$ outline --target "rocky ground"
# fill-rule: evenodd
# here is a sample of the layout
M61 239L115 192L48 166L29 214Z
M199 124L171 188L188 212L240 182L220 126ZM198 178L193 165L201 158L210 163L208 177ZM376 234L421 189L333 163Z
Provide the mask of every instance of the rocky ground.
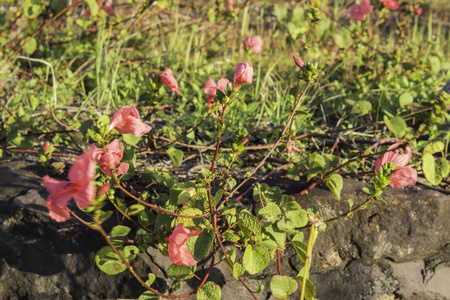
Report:
M389 190L384 198L390 205L376 203L373 208L355 213L353 217L330 224L325 231L320 233L314 249L311 280L316 284L317 298L322 300L335 299L450 299L450 197L434 191L413 188ZM0 299L98 299L137 298L144 290L128 271L116 276L110 276L98 270L94 262L94 255L105 243L100 235L74 220L58 224L48 217L45 201L47 194L39 179L45 174L42 166L22 158L17 160L0 160L0 281ZM304 209L315 203L323 212L326 220L337 216L348 211L348 204L344 199L339 203L326 187L317 187L298 201ZM166 279L164 270L170 265L169 259L150 249L147 254L142 254L132 263L143 277L151 271L158 277L154 285L161 291L168 291L171 282ZM225 265L221 263L214 268L210 278L222 287L222 299L251 299L250 295L240 283L233 279ZM273 261L263 273L245 279L255 290L259 279L266 287L258 299L273 299L269 289L271 276L277 274L276 265ZM356 205L365 201L364 194L361 190L365 183L351 179L345 179L342 199L352 198ZM302 266L293 249L288 247L282 256L282 274L295 276ZM301 184L283 179L271 178L268 183L280 185L287 193L299 191ZM198 283L194 278L182 286L181 292L188 291ZM201 275L206 266L200 265L197 272ZM290 298L299 299L299 291Z

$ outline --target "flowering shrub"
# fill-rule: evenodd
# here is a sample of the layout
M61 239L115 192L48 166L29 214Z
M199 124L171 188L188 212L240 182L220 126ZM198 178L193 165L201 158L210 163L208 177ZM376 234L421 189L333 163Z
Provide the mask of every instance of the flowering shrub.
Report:
M363 209L377 209L371 203L385 203L383 193L390 188L403 188L419 184L448 193L449 94L435 92L446 75L446 51L438 47L430 32L428 41L418 38L417 20L423 11L419 4L361 0L344 8L348 18L359 22L332 19L320 1L309 1L290 7L280 4L268 4L262 9L253 9L251 2L218 1L205 4L206 10L200 19L195 18L204 7L197 3L172 9L167 1L145 3L134 10L135 17L125 18L123 10L109 2L88 0L76 10L77 2L61 8L47 7L45 2L25 1L21 14L4 14L10 25L0 24L2 30L12 36L22 20L35 34L9 42L0 37L2 49L3 85L10 87L4 97L1 136L6 145L1 155L22 151L36 153L48 173L49 162L62 155L75 158L65 181L46 176L42 180L48 192L47 205L50 217L59 222L67 221L72 216L103 235L107 245L97 252L95 263L105 273L112 275L128 270L143 286L141 299L180 298L196 294L198 299L221 299L220 287L208 279L212 268L222 259L235 279L241 281L251 297L258 300L258 293L268 288L275 298L286 299L297 291L302 299L315 299L315 288L309 277L314 245L318 236L327 234L326 227ZM348 198L349 210L332 219L322 215L320 202L311 207L301 207L299 199L317 186L327 187L339 201L346 176L359 176L365 180L364 199L357 206ZM159 251L173 264L164 272L175 281L169 295L154 288L155 275L151 273L144 280L133 268L133 260L139 252L145 253L149 246ZM258 275L271 261L278 263L279 272L272 277L270 286L253 291L246 283L246 275ZM297 194L283 194L278 186L271 187L261 181L276 172L278 177L304 182L308 186ZM280 259L288 246L295 249L302 268L294 278L281 274ZM199 284L192 292L179 295L180 282L195 277ZM50 49L35 40L41 29L59 48ZM122 215L124 219L107 233L105 223L113 214ZM270 10L270 25L251 22ZM66 206L72 197L80 209L72 211ZM66 26L49 26L60 17ZM197 271L198 264L205 265L204 278ZM244 36L243 46L248 51L243 62L241 42ZM251 210L243 198L258 204ZM93 18L81 17L88 8ZM14 76L22 76L18 83L10 76L15 69ZM397 42L384 40L390 35L395 36ZM77 35L72 39L61 29ZM259 36L247 35L256 28ZM391 26L386 33L377 31ZM160 74L148 70L165 70Z

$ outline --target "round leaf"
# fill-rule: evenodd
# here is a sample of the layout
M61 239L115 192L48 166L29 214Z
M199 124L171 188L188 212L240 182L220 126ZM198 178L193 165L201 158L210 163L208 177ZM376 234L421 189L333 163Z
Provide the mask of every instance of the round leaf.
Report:
M213 282L209 281L204 285L203 285L201 289L198 291L197 295L197 299L200 300L220 300L222 295L222 293L219 285L218 285Z
M294 293L297 290L298 286L297 282L293 279L289 277L277 275L272 278L270 285L272 292L274 296L280 299L288 299L290 294Z
M29 55L33 54L36 51L37 47L37 43L35 39L34 38L30 38L23 47L24 52Z
M270 259L268 251L266 247L258 245L254 246L248 245L244 253L243 260L243 265L246 271L253 275L263 270L268 264Z
M412 103L413 103L413 97L410 93L406 92L407 93L403 93L399 98L399 103L401 107L408 105Z

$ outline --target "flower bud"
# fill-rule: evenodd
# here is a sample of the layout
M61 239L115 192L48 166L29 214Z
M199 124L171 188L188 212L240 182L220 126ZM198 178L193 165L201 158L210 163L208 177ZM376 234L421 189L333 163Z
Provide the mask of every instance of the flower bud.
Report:
M305 65L305 63L298 57L297 56L293 56L293 59L295 63L299 68L303 68Z
M420 7L415 9L414 8L414 13L416 16L420 16L422 13L423 9Z
M250 84L252 83L253 69L251 64L245 62L239 64L235 67L234 82L236 83L235 85L235 89L238 89L242 83Z
M43 148L44 152L48 151L49 147L49 142L45 142L43 146Z

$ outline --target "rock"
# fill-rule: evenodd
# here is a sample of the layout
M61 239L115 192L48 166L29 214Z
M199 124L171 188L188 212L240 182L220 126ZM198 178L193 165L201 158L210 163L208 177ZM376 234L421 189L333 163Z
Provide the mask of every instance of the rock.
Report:
M448 221L450 210L449 197L434 191L411 188L390 190L383 197L389 204L375 203L372 208L357 212L351 217L329 224L325 232L320 232L313 253L311 279L316 286L318 299L347 299L383 300L406 299L450 299L448 280L450 276L450 225ZM0 161L0 280L0 293L4 299L81 299L138 298L145 290L128 271L112 277L100 271L95 264L95 253L107 244L99 234L74 220L58 224L48 217L45 201L48 194L41 183L43 168L37 164L19 160L15 161ZM323 213L326 221L348 212L349 206L346 200L351 198L356 206L366 201L365 194L360 190L366 183L345 178L341 202L325 187L319 186L297 200L304 209L315 204ZM158 277L152 287L166 294L174 287L174 282L166 278L166 271L172 262L158 251L151 248L145 253L141 253L131 264L144 280L151 271ZM241 283L233 278L226 264L222 261L214 266L208 280L217 283L222 289L222 299L251 299L250 294ZM279 272L275 261L271 261L263 272L253 275L245 275L244 280L252 290L257 290L260 281L265 287L257 299L275 299L270 292L270 279ZM281 270L283 275L295 277L303 266L292 247L288 247L281 255ZM284 178L272 178L267 182L271 185L279 185L288 193L294 194L306 186L304 182L289 181ZM188 293L200 283L195 277L186 281L175 294ZM210 259L199 264L196 275L201 277L209 267ZM300 289L292 295L290 299L299 299ZM216 264L223 258L219 251L215 258ZM238 262L243 252L237 252ZM303 231L308 239L308 228ZM192 300L197 298L193 295L187 298Z

